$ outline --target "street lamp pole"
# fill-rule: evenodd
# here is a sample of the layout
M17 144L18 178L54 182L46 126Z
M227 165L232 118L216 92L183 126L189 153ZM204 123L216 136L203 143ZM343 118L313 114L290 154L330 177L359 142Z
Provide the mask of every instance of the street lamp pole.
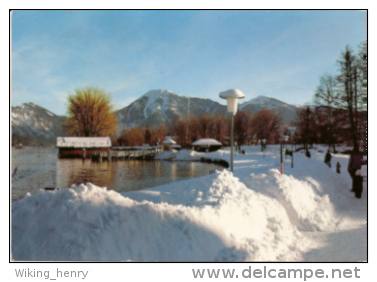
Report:
M266 146L265 148L266 140L267 139L263 139L261 140L262 142L263 154L263 158L265 158L265 150Z
M280 150L280 160L281 160L280 164L281 174L283 174L283 144L281 141ZM288 140L289 136L287 135L283 135L283 136L284 143L285 145Z
M282 152L283 150L282 145L282 141L280 144L280 170L282 175L283 173L283 159Z
M230 165L230 171L233 172L233 156L234 140L234 114L231 114L231 147L230 162L231 162Z
M296 127L292 126L291 126L289 127L288 128L289 132L290 130L291 138L291 168L293 168L293 137L296 130Z
M233 156L234 136L234 117L237 111L237 103L238 99L244 98L244 94L240 90L236 89L230 89L219 94L220 97L227 100L227 109L229 114L230 112L231 116L231 139L230 164L230 171L233 172Z
M291 168L293 168L293 140L291 140L292 144L291 142Z

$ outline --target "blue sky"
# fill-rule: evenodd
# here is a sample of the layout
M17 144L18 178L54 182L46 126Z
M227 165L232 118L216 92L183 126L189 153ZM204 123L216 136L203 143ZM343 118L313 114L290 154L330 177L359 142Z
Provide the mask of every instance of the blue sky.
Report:
M260 95L273 97L292 104L304 104L311 101L320 76L326 74L337 74L337 60L347 44L354 50L366 37L366 14L361 11L335 11L217 10L184 11L130 10L97 11L63 10L54 11L21 10L12 12L12 106L27 102L33 102L59 115L65 115L67 96L76 90L90 86L98 87L111 94L114 109L121 109L150 90L159 89L168 89L182 96L209 98L225 104L219 97L219 92L236 87L245 93L245 102Z

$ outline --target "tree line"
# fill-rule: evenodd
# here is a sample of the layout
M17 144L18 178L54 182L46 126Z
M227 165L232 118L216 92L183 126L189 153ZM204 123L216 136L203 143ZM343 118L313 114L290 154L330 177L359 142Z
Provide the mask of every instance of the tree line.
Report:
M143 142L151 145L161 144L165 136L173 136L175 141L183 147L189 147L192 142L202 138L213 138L225 145L229 145L230 127L230 118L222 114L204 114L198 117L193 116L189 117L181 117L176 115L166 127L163 125L157 128L141 128L137 127L124 129L116 141L120 145L128 146L141 145ZM267 139L271 143L275 143L279 138L279 132L281 125L281 118L279 114L264 109L254 115L248 114L242 111L238 111L234 120L234 138L238 145L253 144L257 143L262 139Z

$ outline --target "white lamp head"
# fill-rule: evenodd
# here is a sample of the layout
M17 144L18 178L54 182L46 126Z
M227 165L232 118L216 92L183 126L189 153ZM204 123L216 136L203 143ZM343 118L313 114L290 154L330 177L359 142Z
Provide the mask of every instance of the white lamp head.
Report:
M227 100L227 106L228 112L234 115L236 114L237 110L237 103L238 99L241 99L245 97L241 90L235 89L231 89L223 92L220 92L219 96L222 98Z

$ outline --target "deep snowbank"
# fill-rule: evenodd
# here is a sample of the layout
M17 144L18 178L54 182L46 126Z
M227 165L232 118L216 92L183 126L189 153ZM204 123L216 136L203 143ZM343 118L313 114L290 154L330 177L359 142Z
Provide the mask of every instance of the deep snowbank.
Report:
M228 172L224 171L210 177L211 186L203 186L203 179L195 179L192 188L188 188L189 183L182 183L170 191L145 191L144 193L158 194L159 200L153 202L144 200L139 202L91 184L74 186L69 189L53 192L39 191L37 195L27 197L13 204L13 255L15 259L24 260L91 260L204 261L273 260L300 260L304 244L296 244L298 240L305 241L289 220L284 208L276 201L247 188ZM180 205L181 199L185 199L185 203Z
M295 225L299 230L306 231L316 231L331 230L334 226L335 216L332 204L327 194L322 196L318 195L312 183L297 179L291 175L281 175L277 169L270 169L267 174L260 174L256 175L252 173L246 182L255 187L256 190L273 198L277 199L279 203L283 205L288 214L293 225Z
M12 255L15 260L70 260L195 261L273 261L334 260L338 259L350 261L365 259L364 243L356 249L337 245L351 246L353 240L360 240L364 234L358 231L365 227L366 211L366 192L361 200L354 198L348 190L350 182L347 173L338 174L323 164L323 154L312 151L312 159L306 159L303 154L295 154L295 168L286 168L283 176L277 169L278 154L273 150L263 156L257 147L247 148L245 155L235 155L235 175L226 170L202 177L173 183L139 191L120 193L101 188L89 183L54 192L39 191L36 195L30 195L12 204ZM187 160L203 157L218 158L222 154L225 159L230 155L227 151L205 154L189 151L173 152L174 159ZM330 254L323 250L327 240L334 245ZM333 158L346 166L347 158L340 155ZM336 240L336 234L341 234L343 241ZM334 258L334 250L341 250L339 255Z

